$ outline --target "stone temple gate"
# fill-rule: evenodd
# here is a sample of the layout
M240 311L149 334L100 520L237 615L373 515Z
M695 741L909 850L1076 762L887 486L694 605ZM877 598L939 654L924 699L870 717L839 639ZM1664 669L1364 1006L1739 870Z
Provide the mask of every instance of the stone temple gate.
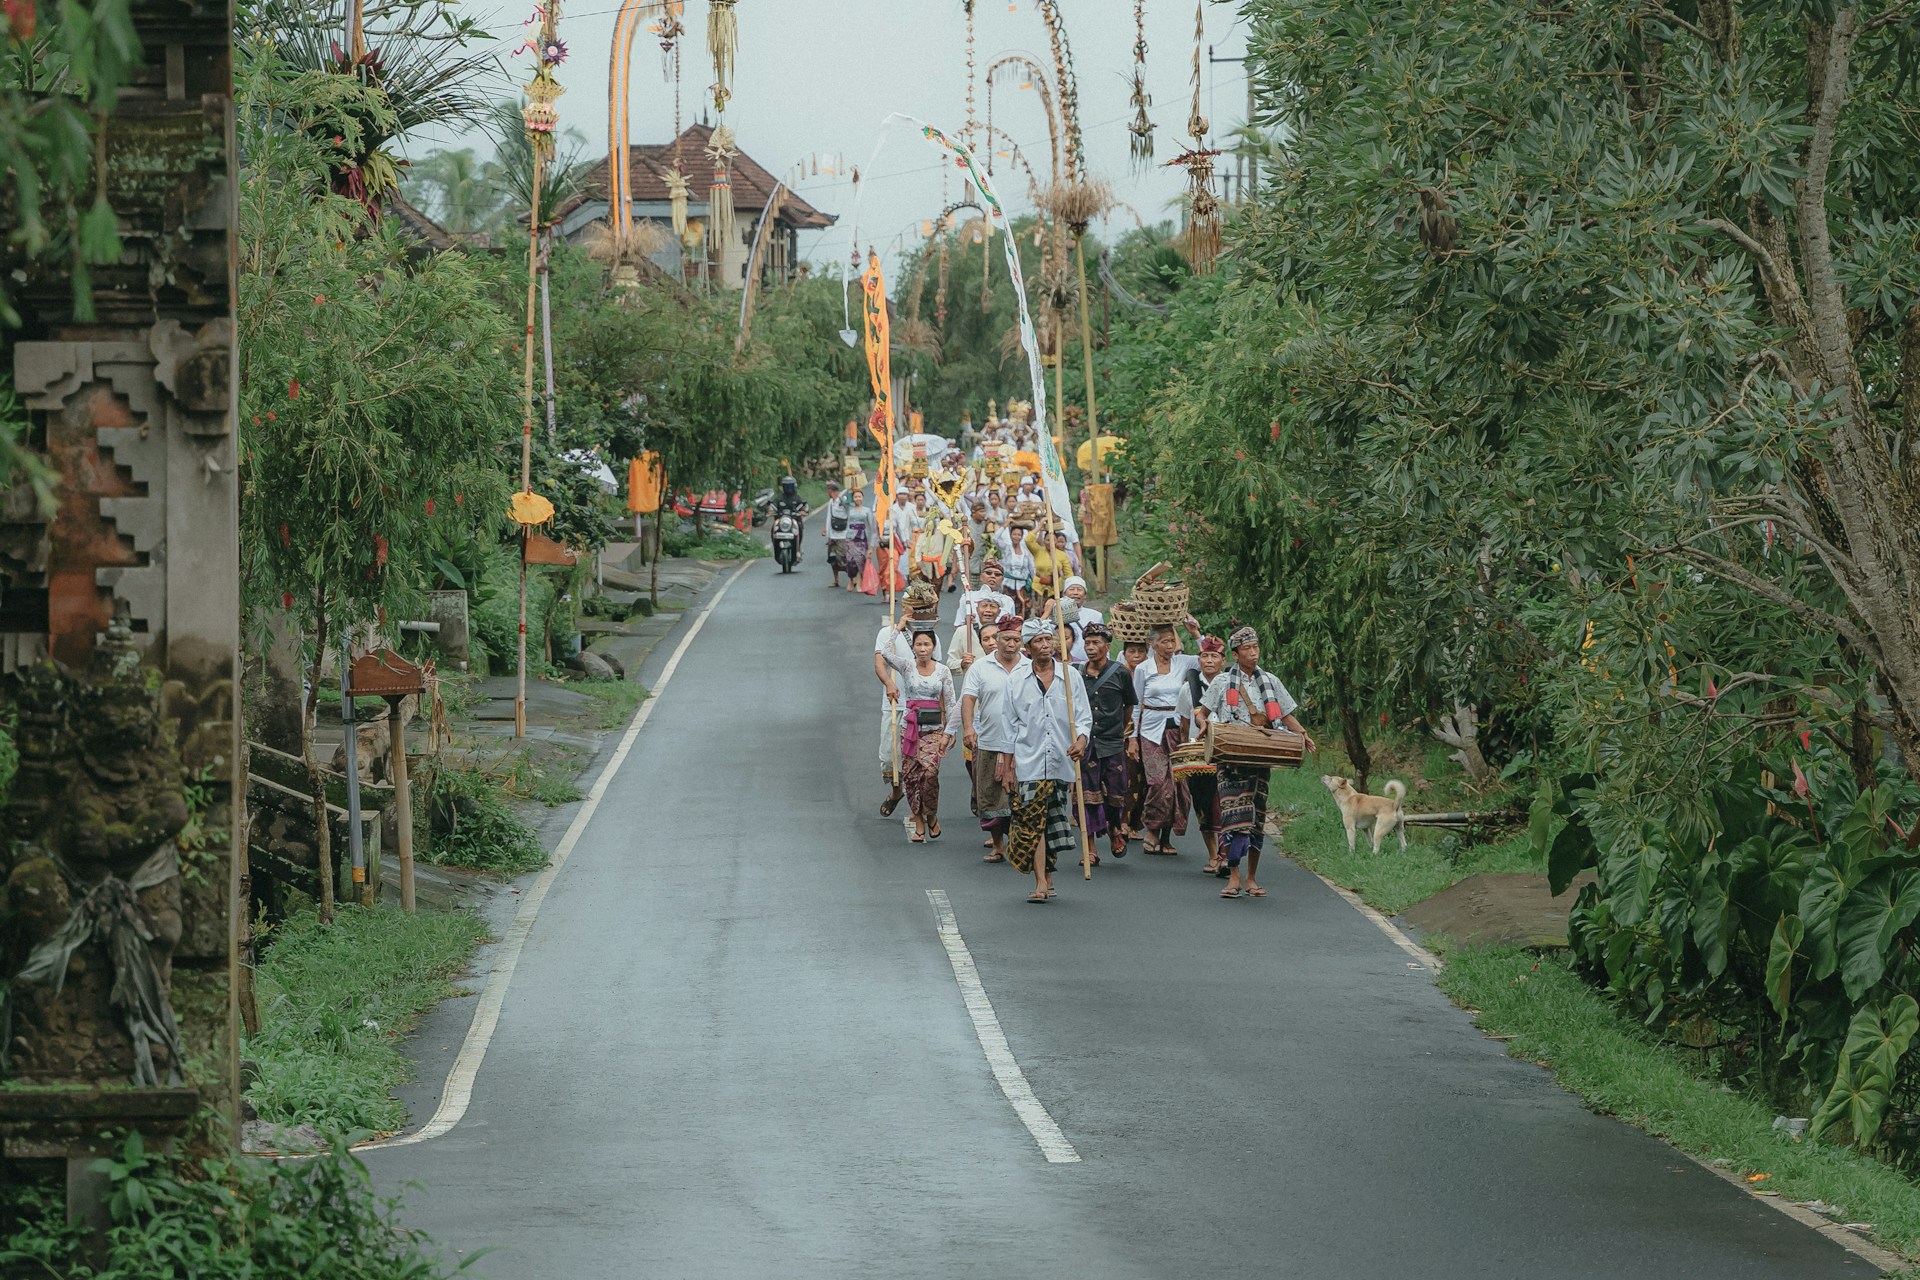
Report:
M230 11L208 0L132 0L143 59L104 125L105 192L120 224L121 260L93 269L91 318L77 319L65 262L15 260L0 246L0 267L25 282L12 291L23 325L0 333L0 363L27 418L21 442L42 465L0 495L0 707L9 714L20 761L0 821L0 1161L66 1160L71 1210L98 1211L86 1166L110 1130L137 1128L157 1142L224 1143L237 1104L236 961L239 599L233 338L234 277Z

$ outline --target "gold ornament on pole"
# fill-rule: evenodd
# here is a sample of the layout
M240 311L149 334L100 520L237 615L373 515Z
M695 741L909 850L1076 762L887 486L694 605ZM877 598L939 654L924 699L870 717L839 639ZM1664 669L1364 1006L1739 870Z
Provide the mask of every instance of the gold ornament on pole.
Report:
M1136 36L1130 105L1135 109L1134 119L1129 125L1131 159L1136 170L1143 170L1151 165L1154 150L1153 133L1155 127L1148 113L1152 100L1145 86L1144 74L1148 49L1144 26L1145 0L1135 0L1134 9Z
M711 260L717 268L724 270L726 255L735 233L736 222L730 176L730 161L737 153L732 129L723 123L716 127L704 150L714 165L709 196L708 240Z
M708 31L708 42L713 61L715 76L712 92L716 111L724 114L731 96L731 88L739 40L738 23L735 7L738 0L710 0Z
M1189 175L1188 247L1191 264L1196 274L1210 274L1220 249L1221 232L1217 201L1210 189L1215 157L1222 153L1204 144L1211 124L1201 111L1201 61L1204 42L1204 0L1200 0L1196 13L1195 42L1191 74L1192 98L1188 127L1193 146L1167 163L1184 167Z

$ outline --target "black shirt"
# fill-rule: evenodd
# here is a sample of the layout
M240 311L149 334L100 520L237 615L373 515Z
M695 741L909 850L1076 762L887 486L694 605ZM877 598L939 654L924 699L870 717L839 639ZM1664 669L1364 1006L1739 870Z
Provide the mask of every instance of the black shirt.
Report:
M1137 703L1132 674L1123 663L1110 658L1097 676L1090 671L1087 663L1078 664L1087 688L1093 717L1092 752L1095 757L1104 759L1123 752L1131 723L1131 710Z

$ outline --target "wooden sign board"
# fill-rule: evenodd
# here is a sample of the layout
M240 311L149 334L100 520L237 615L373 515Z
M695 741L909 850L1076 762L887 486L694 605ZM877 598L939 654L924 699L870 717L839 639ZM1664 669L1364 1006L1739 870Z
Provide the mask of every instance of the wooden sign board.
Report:
M525 563L529 565L572 567L578 565L578 554L557 541L536 532L529 532L525 542Z
M368 653L353 661L349 671L349 689L353 696L401 697L425 693L423 670L388 649L380 649Z

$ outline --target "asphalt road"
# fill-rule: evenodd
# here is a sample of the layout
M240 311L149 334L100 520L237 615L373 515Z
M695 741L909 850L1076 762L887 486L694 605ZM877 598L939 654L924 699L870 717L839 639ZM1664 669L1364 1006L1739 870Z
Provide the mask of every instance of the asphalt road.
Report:
M759 562L736 581L690 649L550 895L522 955L464 1120L443 1137L367 1157L383 1186L419 1179L404 1219L461 1251L493 1249L476 1270L497 1280L717 1277L1741 1277L1869 1276L1875 1269L1639 1132L1588 1112L1537 1067L1507 1058L1379 930L1303 870L1269 862L1266 901L1218 899L1190 835L1178 860L1133 856L1084 880L1062 873L1055 903L1030 907L1021 876L982 862L957 757L946 767L943 840L913 847L898 821L878 818L877 687L869 666L878 607L825 589L816 540L814 555L790 578ZM1080 1162L1048 1163L991 1075L935 924L927 890L944 890L1016 1060Z

